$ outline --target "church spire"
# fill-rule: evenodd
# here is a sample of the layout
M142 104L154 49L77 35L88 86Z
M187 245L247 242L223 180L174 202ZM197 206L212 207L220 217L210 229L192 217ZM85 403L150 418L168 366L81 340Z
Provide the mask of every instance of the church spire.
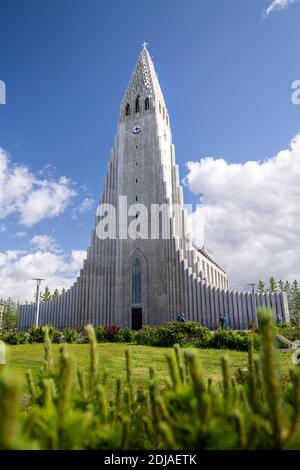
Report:
M154 102L160 102L162 106L165 106L163 95L154 66L153 62L148 50L146 41L144 42L135 67L123 99L123 106L126 106L126 103L133 103L137 96L150 99Z

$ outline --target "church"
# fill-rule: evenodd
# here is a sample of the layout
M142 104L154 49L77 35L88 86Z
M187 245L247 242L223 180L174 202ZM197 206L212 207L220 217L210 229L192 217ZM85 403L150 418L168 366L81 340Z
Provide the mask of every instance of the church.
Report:
M286 296L282 294L261 294L231 291L227 274L205 250L194 245L187 230L187 213L184 206L183 193L175 157L175 148L172 142L171 120L151 57L144 43L120 107L120 114L102 194L91 239L91 243L79 275L69 290L56 299L40 304L39 319L41 325L50 324L60 329L70 326L81 327L89 323L96 325L117 325L137 330L147 325L158 325L175 320L179 314L185 314L186 319L199 322L212 329L217 328L220 314L226 315L230 327L237 329L247 329L250 322L257 322L257 309L260 305L273 307L275 319L280 317L284 321L290 321ZM21 305L19 329L27 329L35 324L36 305ZM116 227L106 227L112 213L115 215ZM153 221L154 214L158 217Z

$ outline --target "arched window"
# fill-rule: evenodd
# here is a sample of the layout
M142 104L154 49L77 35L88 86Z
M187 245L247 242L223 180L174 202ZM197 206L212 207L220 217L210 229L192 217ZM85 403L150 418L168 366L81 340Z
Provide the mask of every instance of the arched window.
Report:
M141 97L137 96L135 104L135 112L138 113L139 113L140 109L140 105L139 100L140 102L140 98Z
M142 302L142 279L140 262L136 259L133 264L132 271L132 303L134 304L138 304Z
M149 110L150 108L150 104L148 96L145 100L145 110Z
M126 116L129 116L130 114L130 105L128 102L126 105L125 112Z

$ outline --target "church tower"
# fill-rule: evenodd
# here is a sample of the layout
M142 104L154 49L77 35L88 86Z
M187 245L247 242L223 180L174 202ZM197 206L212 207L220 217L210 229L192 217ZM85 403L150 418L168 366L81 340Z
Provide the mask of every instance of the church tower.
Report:
M188 237L186 226L186 215L183 205L183 193L180 185L170 124L169 115L150 54L144 44L121 104L118 127L101 204L109 203L116 207L118 215L117 240L100 240L105 252L100 257L98 268L101 272L98 284L103 285L110 306L96 310L106 312L104 323L112 323L137 328L147 324L159 324L176 319L178 313L187 312L189 300L184 290L184 277L188 273L200 282L201 270L206 268L211 285L227 288L228 284L226 274L215 263L193 247ZM130 238L130 226L140 228L140 235L135 239ZM120 207L120 199L126 198L128 210ZM96 312L92 308L90 321L97 322ZM158 219L153 216L157 207L163 208ZM148 215L146 223L143 217L145 207ZM95 234L92 246L97 245L97 233ZM127 221L119 222L128 213ZM119 239L127 233L126 239ZM167 232L163 234L163 224ZM92 253L91 260L96 256Z
M226 273L205 251L194 246L187 231L187 216L183 201L183 192L180 182L168 111L149 52L144 44L121 104L118 125L107 173L89 249L81 271L73 286L56 300L42 303L40 307L40 319L42 324L49 323L61 329L67 326L83 326L89 323L96 325L116 325L138 329L146 325L156 325L175 320L180 313L185 313L187 319L199 322L211 328L217 326L219 313L225 313L232 327L247 328L248 322L257 320L256 306L271 303L277 313L285 320L289 313L283 296L264 298L246 293L230 292ZM23 330L34 324L34 305L22 306L19 327ZM116 220L116 227L110 227L107 221Z

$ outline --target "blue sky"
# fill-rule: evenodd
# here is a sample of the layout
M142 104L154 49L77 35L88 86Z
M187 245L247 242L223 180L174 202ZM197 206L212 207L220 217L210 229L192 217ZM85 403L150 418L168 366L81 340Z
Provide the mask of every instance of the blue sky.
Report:
M1 218L0 251L35 249L30 240L37 235L53 236L62 251L84 250L89 244L96 203L91 207L91 199L97 201L101 192L110 150L116 128L120 103L137 58L142 42L147 40L169 110L177 159L183 179L187 174L186 162L210 156L223 159L229 164L265 159L288 147L292 138L299 132L300 107L291 103L291 83L300 78L299 44L300 40L300 3L291 4L289 8L272 12L262 20L262 14L271 4L272 0L190 0L186 2L175 0L153 1L119 0L0 0L0 79L7 83L7 105L0 105L0 147L10 154L10 165L23 165L37 178L58 181L62 175L69 179L68 187L76 193L61 213L54 217L43 217L31 226L21 224L18 209ZM185 188L186 202L199 200L198 193ZM80 209L83 200L89 201ZM16 231L24 235L16 238Z

